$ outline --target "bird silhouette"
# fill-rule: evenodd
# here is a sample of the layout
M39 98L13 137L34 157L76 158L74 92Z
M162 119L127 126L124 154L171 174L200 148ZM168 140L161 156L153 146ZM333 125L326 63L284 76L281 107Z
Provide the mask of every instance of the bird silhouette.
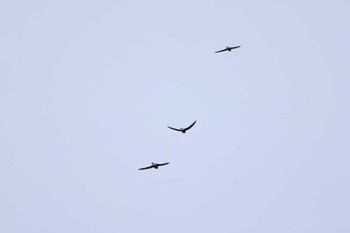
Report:
M152 165L147 167L139 168L139 170L144 170L153 168L158 169L159 165L160 166L168 165L170 163L168 162L159 164L157 163L153 163L152 161Z
M242 46L238 46L230 47L226 46L226 48L215 52L216 53L218 53L226 51L231 51L232 49L236 49L241 47Z
M183 132L181 133L186 133L186 131L193 127L193 126L196 122L195 120L191 125L186 128L179 128L179 129L168 126L167 127L173 130Z

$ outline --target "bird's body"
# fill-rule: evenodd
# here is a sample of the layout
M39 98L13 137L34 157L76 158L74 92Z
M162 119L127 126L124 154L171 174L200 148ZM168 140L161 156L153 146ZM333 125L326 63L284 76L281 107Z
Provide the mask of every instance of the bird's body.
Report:
M144 170L153 168L158 169L159 166L162 166L170 164L168 163L170 162L162 163L163 164L153 163L152 161L152 165L147 167L141 168L138 170Z
M167 127L173 130L183 132L181 133L186 133L186 131L193 127L193 126L196 122L195 120L191 125L186 128L179 128L179 129L168 126Z
M225 51L229 51L229 52L234 49L240 48L242 46L238 46L230 47L226 46L226 48L215 52L216 53L224 52Z

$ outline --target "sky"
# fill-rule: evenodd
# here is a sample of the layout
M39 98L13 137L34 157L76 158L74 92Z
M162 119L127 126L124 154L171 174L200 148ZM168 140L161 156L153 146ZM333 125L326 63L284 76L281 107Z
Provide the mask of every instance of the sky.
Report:
M171 233L186 232L219 233L346 233L350 232L350 110L349 106L350 2L343 0L230 1L226 0L130 1L83 1L77 0L47 1L31 0L0 1L0 232L13 233L130 233L134 232ZM166 127L186 127L196 120L196 125L185 134L171 130ZM137 170L152 163L170 162L168 166L142 171ZM216 54L216 50L241 44L240 49Z

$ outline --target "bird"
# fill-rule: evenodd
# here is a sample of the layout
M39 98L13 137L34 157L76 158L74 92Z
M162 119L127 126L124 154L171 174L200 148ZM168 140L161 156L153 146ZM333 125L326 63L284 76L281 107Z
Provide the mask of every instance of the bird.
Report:
M158 169L159 165L160 166L168 165L170 163L168 162L159 164L157 163L152 162L152 165L147 167L139 168L139 170L144 170L153 168Z
M226 51L231 51L232 49L236 49L241 47L242 46L238 46L230 47L226 46L226 48L215 52L216 53L218 53Z
M193 125L197 122L195 120L191 125L186 128L179 128L179 129L168 126L167 127L173 130L179 131L183 133L187 133L185 132L194 126Z

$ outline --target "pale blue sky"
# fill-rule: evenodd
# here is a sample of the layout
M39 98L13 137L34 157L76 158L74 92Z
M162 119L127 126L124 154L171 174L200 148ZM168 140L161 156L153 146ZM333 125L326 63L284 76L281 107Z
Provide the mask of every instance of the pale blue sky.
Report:
M0 233L75 233L128 232L177 233L181 232L222 233L350 233L350 110L349 105L350 3L344 0L332 1L181 1L18 1L0 1ZM185 127L195 120L196 124L186 135L170 130L165 126ZM137 171L153 162L171 162L168 166L155 170ZM231 53L213 53L227 46L242 45Z

